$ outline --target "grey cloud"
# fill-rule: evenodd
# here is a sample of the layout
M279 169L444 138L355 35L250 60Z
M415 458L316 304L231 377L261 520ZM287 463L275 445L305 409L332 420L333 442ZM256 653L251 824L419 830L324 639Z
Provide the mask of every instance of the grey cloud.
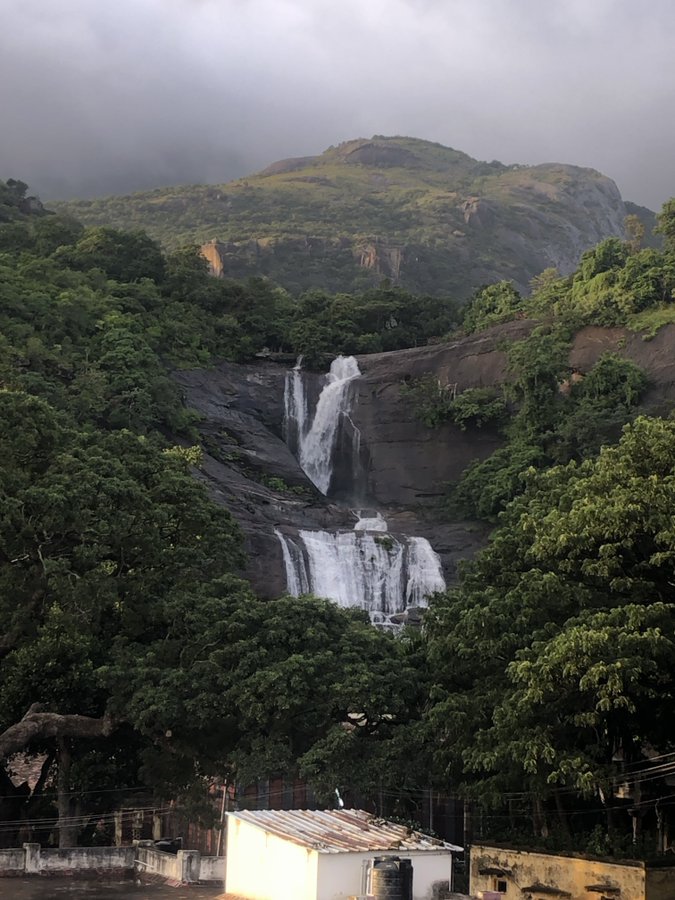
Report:
M641 10L629 0L480 0L224 0L116 0L111 5L78 0L5 0L0 38L0 177L22 177L47 196L117 192L168 183L223 180L250 172L281 156L311 154L348 138L376 133L407 134L447 143L480 158L529 163L557 160L595 167L615 178L625 197L656 207L675 192L671 163L675 134L671 115L675 76L671 61L675 8L668 0L653 0Z

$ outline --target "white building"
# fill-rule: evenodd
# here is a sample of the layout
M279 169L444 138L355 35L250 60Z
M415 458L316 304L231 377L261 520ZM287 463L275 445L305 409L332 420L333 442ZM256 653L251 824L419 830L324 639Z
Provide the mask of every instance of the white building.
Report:
M434 885L440 882L452 884L452 852L461 852L462 848L409 829L405 826L378 819L365 811L344 809L324 811L292 810L241 811L228 813L225 892L249 900L344 900L365 895L369 887L370 871L375 857L397 857L411 861L413 872L413 900L432 900Z

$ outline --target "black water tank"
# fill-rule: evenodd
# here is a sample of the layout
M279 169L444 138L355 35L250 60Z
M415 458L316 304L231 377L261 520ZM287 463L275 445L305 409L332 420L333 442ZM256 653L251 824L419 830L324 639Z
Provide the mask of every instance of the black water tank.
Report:
M162 838L156 841L155 842L155 848L160 851L176 855L178 851L182 849L182 837L176 838Z
M370 893L378 900L413 900L412 888L413 870L411 860L394 857L376 857L372 863Z

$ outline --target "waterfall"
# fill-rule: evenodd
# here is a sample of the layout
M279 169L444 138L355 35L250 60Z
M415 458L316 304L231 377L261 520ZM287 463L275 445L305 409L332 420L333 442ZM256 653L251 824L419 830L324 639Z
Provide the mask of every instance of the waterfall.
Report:
M360 510L358 514L359 518L354 526L354 530L361 531L366 531L387 532L387 523L383 516L379 512L375 512L374 516L368 515L364 516Z
M284 564L286 573L288 593L295 597L310 593L310 584L302 551L292 539L282 534L276 527L274 532L281 544Z
M359 607L371 613L395 613L404 610L404 546L392 537L383 538L366 533L347 532L301 531L299 536L307 552L311 588L314 594L334 600L342 607Z
M296 452L305 433L307 420L307 402L302 375L302 367L303 357L299 356L294 369L286 373L284 397L284 409L283 432L286 443Z
M446 587L441 568L439 558L427 540L419 537L409 537L408 542L408 579L406 589L406 606L417 606L426 605L426 598L429 594L439 591L443 591Z
M301 370L301 358L286 378L284 401L284 433L288 444L297 451L300 464L305 473L322 494L326 495L329 490L333 467L333 453L341 418L349 413L349 383L361 374L355 358L339 356L332 363L319 399L310 425L308 419L308 407ZM357 447L361 437L354 427L354 439Z
M425 538L396 536L386 533L386 521L378 514L370 519L360 519L357 525L372 522L375 528L333 532L301 530L298 534L298 543L276 532L281 541L289 593L296 596L308 592L334 601L342 607L358 607L367 611L374 622L385 623L411 606L426 606L427 595L445 588L439 557Z
M360 510L355 512L357 520L352 531L299 530L293 538L274 529L282 550L288 592L296 597L309 593L332 600L343 607L359 607L367 611L375 624L391 625L398 621L408 607L426 606L428 594L446 589L440 559L425 538L389 534L386 519L377 510ZM361 374L356 359L341 356L333 361L311 417L302 369L302 358L286 376L284 399L284 436L307 476L325 496L330 489L335 451L339 445L337 440L340 423L345 420L350 423L352 436L352 458L358 466L361 435L350 417L350 383ZM353 471L352 476L356 485L358 473Z

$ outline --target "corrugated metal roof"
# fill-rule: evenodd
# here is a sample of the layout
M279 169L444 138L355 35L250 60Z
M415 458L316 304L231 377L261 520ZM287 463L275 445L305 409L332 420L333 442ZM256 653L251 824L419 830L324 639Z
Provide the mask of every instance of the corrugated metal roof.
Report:
M362 810L351 810L343 809L322 811L308 810L266 810L229 812L228 816L256 826L270 833L299 845L324 853L396 851L434 851L443 850L461 852L462 848L410 829L403 825L380 819Z

